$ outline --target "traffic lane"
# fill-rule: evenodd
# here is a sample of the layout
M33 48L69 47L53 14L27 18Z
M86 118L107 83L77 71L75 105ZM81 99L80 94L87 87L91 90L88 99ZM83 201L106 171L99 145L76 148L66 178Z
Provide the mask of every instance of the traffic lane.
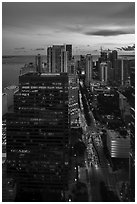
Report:
M104 153L102 146L96 144L96 142L94 142L95 145L98 152L99 158L100 156L100 160L99 164L100 162L100 167L95 170L99 170L97 171L101 173L100 174L103 180L106 184L107 185L111 187L109 188L115 188L116 182L116 177L114 175L110 174L108 163L108 161L107 161L105 156Z
M92 202L102 202L102 198L100 192L100 183L102 180L102 176L100 174L100 170L95 168L96 167L91 167L90 174L90 180L91 188L92 198Z

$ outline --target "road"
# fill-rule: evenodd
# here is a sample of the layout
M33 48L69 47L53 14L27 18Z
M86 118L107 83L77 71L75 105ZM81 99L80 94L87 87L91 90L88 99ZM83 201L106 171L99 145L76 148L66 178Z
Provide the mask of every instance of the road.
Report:
M90 119L90 125L87 125L84 115L88 113L84 111L83 106L84 108L83 104L81 105L82 109L81 115L82 120L81 121L84 134L85 138L84 139L84 143L85 141L87 145L88 153L87 155L89 155L91 150L88 147L92 142L92 144L94 148L94 155L92 151L91 155L93 155L90 157L93 157L92 162L89 162L89 159L86 155L85 159L85 160L88 164L88 172L89 176L92 201L93 202L102 202L103 200L101 195L100 186L100 182L102 182L103 181L109 190L115 192L113 193L117 194L116 186L117 180L117 175L113 173L104 153L103 146L100 135L100 127L96 122L92 112L89 107L88 101L87 98L86 99L86 103ZM86 96L85 93L83 97L86 97ZM81 102L82 104L82 99Z

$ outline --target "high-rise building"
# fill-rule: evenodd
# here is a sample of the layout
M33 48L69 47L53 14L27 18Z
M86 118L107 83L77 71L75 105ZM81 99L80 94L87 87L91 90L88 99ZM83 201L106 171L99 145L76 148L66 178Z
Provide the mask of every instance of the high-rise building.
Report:
M35 62L36 70L38 73L42 73L42 64L41 55L39 53L35 58Z
M69 105L70 119L70 123L71 127L78 127L79 125L78 121L79 115L78 111L79 107L78 102L78 92L79 94L78 89L79 91L78 82L78 78L76 74L70 74L69 77Z
M118 54L116 50L111 51L113 52L109 52L108 56L108 60L112 63L112 68L114 68L115 64L115 60L117 60L118 56Z
M19 91L15 94L14 101L14 113L9 113L7 116L7 164L8 174L15 178L18 184L18 196L22 191L45 192L55 192L60 193L66 190L68 185L68 155L69 133L70 120L68 108L69 100L69 75L64 73L60 74L58 73L40 74L35 72L25 74L19 77Z
M114 68L112 68L112 62L111 61L107 61L108 73L108 82L112 84L114 80Z
M62 51L61 54L61 72L69 73L68 72L68 51Z
M52 73L60 73L61 71L61 54L64 50L65 52L65 46L61 45L53 45L52 50Z
M112 66L114 69L114 63L116 59L117 61L118 55L118 54L116 50L113 50L112 53Z
M130 142L130 146L129 161L129 179L131 192L130 193L130 201L133 201L134 203L135 199L135 109L131 107L130 110L130 121L129 126Z
M114 70L115 76L115 80L118 85L122 85L122 86L126 84L128 81L130 84L130 71L129 60L125 59L118 59L116 60L115 61L115 65L114 69L116 70Z
M52 47L48 47L47 50L47 68L49 73L53 72L52 71Z
M101 62L107 62L107 55L108 57L107 51L101 49L101 53L99 54L101 54L99 60Z
M130 80L131 86L135 87L135 59L132 59L130 60L129 61L130 72L129 70L130 73Z
M93 67L93 63L91 54L87 54L86 57L86 85L89 86L91 81L92 81L92 73L93 69L92 71Z
M66 47L66 51L68 51L68 60L71 61L72 59L72 45L71 44L67 44Z
M102 62L100 65L100 80L103 82L107 82L108 80L108 67L106 62Z
M71 61L72 57L72 45L53 45L52 47L48 47L47 52L47 64L49 72L53 73L68 72L69 62Z

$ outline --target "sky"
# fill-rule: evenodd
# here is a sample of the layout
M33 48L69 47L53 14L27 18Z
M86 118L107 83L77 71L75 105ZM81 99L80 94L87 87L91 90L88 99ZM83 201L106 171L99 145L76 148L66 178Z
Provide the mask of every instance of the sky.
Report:
M73 44L73 54L85 54L89 53L94 54L98 53L101 45L103 49L116 49L121 52L130 53L134 53L132 45L135 43L135 2L19 2L2 2L2 55L31 55L39 53L42 54L46 54L48 46L59 44Z

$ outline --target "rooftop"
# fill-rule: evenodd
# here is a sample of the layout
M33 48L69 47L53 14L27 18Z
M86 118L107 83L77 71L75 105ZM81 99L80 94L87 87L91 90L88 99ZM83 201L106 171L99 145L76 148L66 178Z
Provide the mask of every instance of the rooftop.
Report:
M121 134L117 131L111 130L107 130L108 135L110 136L113 141L113 139L116 140L126 140L124 139L129 140L130 140L130 139L129 135L124 136L120 135Z

